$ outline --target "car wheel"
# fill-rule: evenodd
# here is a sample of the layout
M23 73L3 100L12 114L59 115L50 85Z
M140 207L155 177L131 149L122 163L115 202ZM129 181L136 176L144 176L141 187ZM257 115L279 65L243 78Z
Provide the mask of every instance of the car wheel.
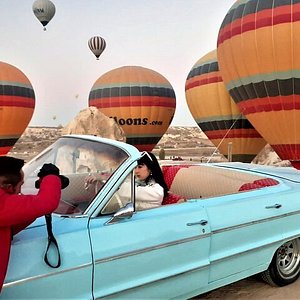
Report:
M262 273L262 279L271 285L276 286L284 286L288 284L292 283L297 280L300 274L300 241L298 238L287 242L278 248L276 252L268 269Z

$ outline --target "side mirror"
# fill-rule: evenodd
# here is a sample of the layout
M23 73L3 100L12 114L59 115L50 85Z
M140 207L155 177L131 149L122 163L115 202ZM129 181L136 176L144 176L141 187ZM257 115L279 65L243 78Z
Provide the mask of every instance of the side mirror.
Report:
M127 219L131 218L134 212L134 207L132 202L128 203L123 207L115 213L111 219L104 224L106 225L113 224L121 220Z

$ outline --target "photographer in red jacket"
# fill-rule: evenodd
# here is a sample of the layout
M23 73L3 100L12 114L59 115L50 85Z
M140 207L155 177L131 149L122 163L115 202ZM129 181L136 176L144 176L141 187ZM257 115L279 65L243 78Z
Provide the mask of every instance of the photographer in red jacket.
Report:
M59 170L54 164L44 164L38 174L39 180L35 183L39 190L38 195L21 195L20 193L22 184L24 183L24 175L22 168L24 164L23 160L5 156L0 157L0 293L3 284L7 269L10 252L11 242L13 235L19 232L33 222L36 218L52 212L56 209L59 203L61 195L61 189L68 185L68 179L59 174Z

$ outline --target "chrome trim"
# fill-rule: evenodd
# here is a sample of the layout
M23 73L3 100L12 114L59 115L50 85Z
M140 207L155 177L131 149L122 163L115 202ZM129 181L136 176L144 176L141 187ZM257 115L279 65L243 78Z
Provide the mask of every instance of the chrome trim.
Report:
M115 260L124 258L140 254L147 252L153 251L164 248L181 244L186 243L197 240L209 237L212 234L209 233L205 234L199 235L192 237L183 239L158 245L145 248L133 251L127 252L117 255L100 259L96 260L95 259L95 264L97 264L109 262Z
M211 265L212 264L215 263L232 258L232 257L247 253L257 249L262 249L269 246L274 245L278 243L282 243L282 245L287 242L295 239L300 238L300 233L297 235L295 235L287 238L283 238L272 242L270 243L255 247L241 252L235 253L237 254L232 254L228 256L213 260L210 260ZM275 250L277 250L276 248Z
M93 262L89 263L78 266L71 268L66 269L57 271L58 272L53 272L51 273L38 275L10 282L4 283L3 288L7 288L24 283L32 281L38 279L54 276L58 274L64 273L80 269L85 268L91 266L93 266Z
M217 234L219 233L237 229L240 228L246 227L248 226L266 222L287 217L294 215L300 214L300 210L296 211L279 215L254 221L248 222L242 224L231 226L224 228L219 229L210 231L213 234Z
M284 241L284 239L282 239L266 244L242 251L241 251L237 253L228 255L225 257L219 258L214 260L210 260L211 265L212 264L227 260L228 259L230 259L236 256L241 256L239 255L245 254L250 252L255 251L258 249L262 249L267 247L271 245L273 245L279 242L281 242L280 243Z
M272 220L288 217L294 215L300 214L300 210L297 211L283 214L278 216L274 216L272 217L246 223L225 228L217 230L212 231L212 234L216 234L227 231L248 226L265 222ZM291 236L287 238L282 238L273 242L263 245L251 248L244 251L233 254L232 254L228 256L213 260L209 260L212 264L215 263L232 258L232 257L250 252L255 250L264 248L279 243L283 243L289 240L292 240L296 238L299 238L300 234L300 233L297 235Z
M53 216L61 218L77 218L75 219L80 218L87 218L88 216L87 214L75 215L76 214L71 215L67 214L62 214L52 213Z
M199 267L185 271L182 271L182 272L159 279L153 280L143 284L137 285L133 287L125 289L122 290L122 291L104 295L100 297L95 298L96 300L101 299L102 299L105 297L114 297L124 292L125 292L139 288L142 288L150 284L154 284L153 283L166 280L187 274L193 273L209 267L209 264L204 265Z
M254 249L258 249L262 248L278 243L284 243L288 239L284 238L277 241L261 246L247 250L228 256L224 258L218 259L212 261L208 264L186 271L184 271L175 275L172 275L164 278L151 281L148 282L144 284L141 284L137 286L130 288L122 290L122 291L101 296L101 298L97 298L95 299L100 299L104 297L110 297L115 296L124 292L147 286L147 285L152 284L156 282L165 280L169 279L186 274L195 272L210 267L210 264L215 263L240 255L240 254L250 252L254 250ZM295 238L299 238L299 236L293 236L295 237L290 237L288 240L293 240Z
M243 224L236 225L220 229L214 230L213 230L209 233L205 234L184 239L179 240L158 245L137 250L113 256L100 259L95 261L95 264L103 263L127 257L136 255L150 251L154 251L158 249L164 248L176 245L193 241L224 232L241 228L261 223L267 222L273 220L287 217L293 215L300 214L300 209L299 211L288 213L259 220L255 221L248 222Z

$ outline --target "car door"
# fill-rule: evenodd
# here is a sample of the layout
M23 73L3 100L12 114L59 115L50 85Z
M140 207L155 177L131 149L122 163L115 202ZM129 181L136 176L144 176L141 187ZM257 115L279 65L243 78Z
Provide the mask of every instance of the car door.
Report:
M91 219L89 225L94 264L94 298L107 297L130 297L167 298L184 295L189 291L195 290L202 286L206 286L208 282L209 268L210 229L207 220L207 215L200 202L194 202L163 206L148 210L135 212L131 218L108 225L107 222L112 216L100 216Z
M44 261L44 256L47 245L47 233L44 218L39 218L32 225L15 236L12 243L10 261L4 286L0 295L0 299L88 299L92 299L92 272L93 268L90 241L87 228L88 217L76 218L64 218L57 216L53 216L52 220L53 232L58 243L61 260L61 264L59 268L50 268ZM57 255L56 248L52 245L48 253L48 258L52 265L57 265Z
M283 188L276 186L217 198L208 200L207 211L212 233L211 240L211 251L210 255L211 269L209 282L212 283L217 281L227 283L252 275L266 269L268 266L276 248L282 243L284 230L282 218L285 217L286 209L285 200L278 197L278 192Z

